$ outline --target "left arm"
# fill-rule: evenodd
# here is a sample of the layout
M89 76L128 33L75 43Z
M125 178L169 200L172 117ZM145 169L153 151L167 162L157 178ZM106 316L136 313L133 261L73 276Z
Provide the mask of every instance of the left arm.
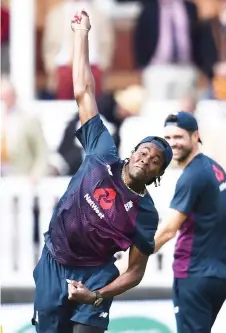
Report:
M155 237L155 253L167 242L175 237L177 232L181 227L187 216L183 213L182 213L177 210L173 209L169 209L168 213L159 226L156 232Z

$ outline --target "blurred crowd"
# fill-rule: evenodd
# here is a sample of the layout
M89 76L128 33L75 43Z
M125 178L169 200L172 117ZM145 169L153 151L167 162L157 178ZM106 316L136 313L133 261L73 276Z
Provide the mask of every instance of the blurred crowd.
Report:
M226 0L135 0L110 0L118 5L138 3L139 9L134 17L129 18L131 24L127 30L130 43L124 47L119 41L119 31L125 24L100 5L101 0L54 0L42 16L41 34L37 34L40 48L37 48L37 79L41 74L42 80L36 79L36 98L42 100L73 100L72 72L73 36L70 26L70 21L74 12L85 7L91 18L92 26L90 34L90 62L96 86L96 95L99 112L115 128L114 137L117 149L120 145L120 127L126 118L139 115L144 100L179 100L184 111L195 113L197 103L203 99L226 100ZM80 125L77 114L66 125L59 145L54 153L48 153L48 148L40 121L30 110L23 110L17 98L17 94L9 79L10 75L10 10L9 1L1 1L1 101L3 102L1 110L1 176L17 175L28 176L32 183L37 183L42 176L57 176L72 175L78 170L83 158L82 148L75 142L74 131ZM115 65L116 52L125 62L129 54L132 64L132 68L125 67L118 71ZM119 78L126 72L138 73L138 82L128 81L123 85ZM119 84L105 84L118 75ZM40 4L41 0L35 1Z

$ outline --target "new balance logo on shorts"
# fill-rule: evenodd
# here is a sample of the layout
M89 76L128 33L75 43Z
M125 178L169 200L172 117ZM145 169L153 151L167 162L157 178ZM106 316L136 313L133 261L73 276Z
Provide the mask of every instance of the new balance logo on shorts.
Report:
M35 316L35 322L39 323L38 312L39 311L36 311Z
M100 317L107 318L108 314L107 312L103 312L98 316Z
M177 306L175 307L174 308L174 312L176 315L179 311L179 307Z

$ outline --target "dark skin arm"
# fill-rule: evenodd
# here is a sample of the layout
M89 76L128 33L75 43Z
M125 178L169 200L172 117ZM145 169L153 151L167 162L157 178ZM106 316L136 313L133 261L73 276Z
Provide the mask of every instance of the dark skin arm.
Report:
M148 259L148 256L143 254L133 245L130 250L129 257L129 263L127 271L118 277L108 285L103 287L99 291L104 299L112 298L123 293L132 288L138 285L141 281L144 275ZM85 286L83 285L81 281L69 281L69 299L74 300L81 303L93 304L96 299L96 295Z
M95 86L94 81L89 62L89 50L88 35L90 27L90 22L87 13L83 11L76 15L74 20L72 26L74 30L74 43L73 66L73 83L74 93L75 99L78 105L80 121L81 121L81 125L85 124L87 121L98 114L97 106L95 98Z

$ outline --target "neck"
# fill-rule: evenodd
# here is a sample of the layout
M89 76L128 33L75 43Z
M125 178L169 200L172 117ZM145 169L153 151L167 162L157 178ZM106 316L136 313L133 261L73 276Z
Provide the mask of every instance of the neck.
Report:
M197 148L193 151L192 151L186 159L180 162L178 162L178 166L183 169L196 157L194 156L197 156L200 152L198 148Z
M132 190L136 192L138 194L144 194L146 190L145 184L141 183L143 182L137 181L135 180L130 177L129 172L128 164L125 164L123 167L122 174L122 178L126 186L127 186Z

